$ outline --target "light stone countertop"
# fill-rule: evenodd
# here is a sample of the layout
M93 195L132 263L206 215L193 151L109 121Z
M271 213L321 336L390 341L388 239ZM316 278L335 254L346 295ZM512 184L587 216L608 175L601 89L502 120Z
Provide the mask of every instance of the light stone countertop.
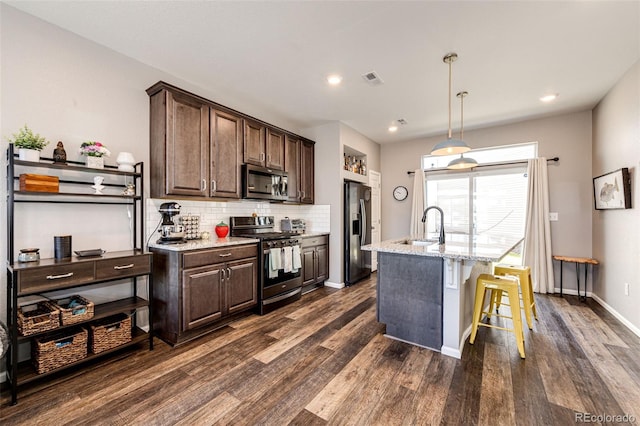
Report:
M188 240L184 243L172 244L160 244L155 241L149 243L148 247L160 250L175 251L185 251L212 248L218 248L259 242L259 240L254 238L236 237L217 238L214 234L210 239L205 240L201 239ZM308 232L310 233L299 234L298 236L305 238L319 236L329 235L329 232Z
M148 247L160 250L175 251L185 251L212 248L218 248L259 242L259 240L254 238L232 237L219 238L213 236L209 239L200 239L188 240L184 243L172 244L160 244L154 241L149 243Z
M439 257L454 259L493 262L498 261L507 254L523 240L521 239L511 239L485 235L480 238L476 236L467 234L445 234L445 245L440 246L436 239L425 240L424 238L410 236L398 239L388 240L373 244L362 246L362 250L422 256ZM418 241L418 245L407 244L406 241Z

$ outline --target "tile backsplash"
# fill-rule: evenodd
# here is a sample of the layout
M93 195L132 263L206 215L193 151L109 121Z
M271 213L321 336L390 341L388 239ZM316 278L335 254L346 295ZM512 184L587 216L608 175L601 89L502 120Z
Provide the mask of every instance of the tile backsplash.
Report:
M164 202L175 201L181 205L181 212L179 216L196 215L200 217L200 232L208 231L214 236L214 226L222 221L228 224L230 216L250 216L254 213L261 216L274 216L276 230L280 230L280 220L286 217L305 219L307 232L330 232L330 205L296 205L253 201L219 202L155 199L147 199L146 208L146 235L149 240L157 233L157 228L161 220L161 215L158 211L159 206Z

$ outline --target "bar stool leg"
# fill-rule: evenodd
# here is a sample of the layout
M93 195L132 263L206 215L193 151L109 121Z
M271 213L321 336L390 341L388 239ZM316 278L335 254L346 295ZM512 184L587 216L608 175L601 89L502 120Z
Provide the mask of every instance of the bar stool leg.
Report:
M517 288L512 288L508 290L509 302L512 307L511 311L512 315L512 319L518 350L522 359L526 358L525 357L524 344L524 339L522 323L519 306L519 296Z
M470 344L473 344L477 333L485 301L486 291L485 287L481 283L476 283L476 287L474 311L473 318L472 326L472 330L470 338ZM479 303L477 302L482 301Z
M529 288L530 306L534 316L535 320L538 320L536 305L534 297L533 286L531 275L530 273L527 278L529 284L528 286Z

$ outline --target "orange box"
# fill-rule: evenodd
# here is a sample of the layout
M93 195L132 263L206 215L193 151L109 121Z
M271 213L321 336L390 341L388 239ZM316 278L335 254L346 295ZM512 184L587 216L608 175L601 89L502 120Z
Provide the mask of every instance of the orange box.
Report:
M31 174L21 174L19 178L20 186L20 191L39 192L48 192L55 193L59 192L59 177L54 176Z

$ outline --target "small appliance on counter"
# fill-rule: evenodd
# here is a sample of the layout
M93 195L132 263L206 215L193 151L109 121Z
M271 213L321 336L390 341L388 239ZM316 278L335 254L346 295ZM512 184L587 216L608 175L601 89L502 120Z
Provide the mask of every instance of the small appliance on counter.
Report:
M162 215L162 222L159 231L161 236L157 241L158 244L176 244L186 242L184 229L182 225L177 225L174 223L172 218L180 213L181 206L175 202L169 202L160 204L159 211Z
M284 232L300 233L300 234L304 233L306 229L306 225L304 219L291 219L286 217L283 219L281 219L281 230Z

